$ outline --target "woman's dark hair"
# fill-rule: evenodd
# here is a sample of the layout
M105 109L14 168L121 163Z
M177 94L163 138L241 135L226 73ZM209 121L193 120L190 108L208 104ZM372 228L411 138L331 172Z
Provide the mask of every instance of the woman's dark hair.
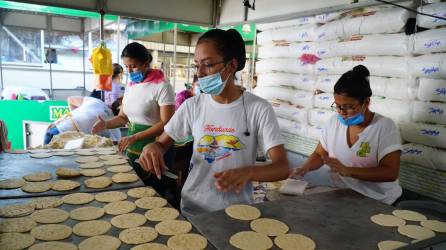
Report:
M113 102L111 106L112 113L116 116L119 114L120 109L122 101L123 100L119 98Z
M351 70L343 74L339 80L336 83L334 87L334 93L336 94L350 97L355 98L362 103L366 100L365 99L372 96L372 91L370 87L369 79L370 73L366 67L362 65L358 65Z
M101 100L101 98L102 94L100 90L93 89L89 96L97 99Z
M201 36L198 41L197 45L203 42L207 41L211 41L215 44L217 49L223 58L225 62L228 62L229 60L236 59L238 64L236 71L240 71L245 67L246 59L246 54L245 45L243 39L239 33L234 29L224 30L218 29L214 29L208 31Z
M123 72L123 67L117 63L113 63L113 73L112 78L115 78L116 77Z
M136 60L140 62L141 63L147 63L145 62L151 63L153 59L151 54L146 48L146 47L141 44L136 42L133 42L129 44L123 49L121 56L121 58L128 57Z

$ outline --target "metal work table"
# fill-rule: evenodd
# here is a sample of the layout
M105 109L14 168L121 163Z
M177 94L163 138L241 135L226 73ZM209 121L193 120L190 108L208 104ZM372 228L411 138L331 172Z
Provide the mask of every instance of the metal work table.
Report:
M395 240L410 243L412 239L399 234L396 228L379 226L370 220L371 216L379 213L390 214L395 208L366 197L351 190L337 190L306 196L290 197L280 200L254 204L262 213L261 217L277 219L287 224L290 229L289 233L299 233L314 239L317 250L340 249L377 249L377 245L380 241L389 240ZM218 249L236 249L229 244L229 238L237 232L250 230L249 221L236 220L226 215L224 210L204 214L189 218L193 225ZM423 245L430 241L442 242L446 241L446 233L436 233L436 237L417 243L405 249L420 249L414 247ZM429 219L441 219L427 214ZM407 224L417 224L412 221Z

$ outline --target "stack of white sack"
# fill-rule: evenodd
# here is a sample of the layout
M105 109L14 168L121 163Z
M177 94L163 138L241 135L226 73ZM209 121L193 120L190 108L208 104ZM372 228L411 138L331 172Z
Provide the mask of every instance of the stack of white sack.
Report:
M266 30L262 32L257 35L257 44L262 45L273 43L282 43L297 42L301 42L314 41L315 39L314 35L317 25L311 24L296 26L284 28Z
M416 101L413 105L413 113L412 117L413 121L418 122L422 122L446 125L446 103L438 103L428 102Z
M308 113L308 123L313 126L318 126L323 127L333 116L337 114L336 112L330 110L322 109L310 109Z
M324 109L331 109L331 106L334 102L334 95L331 93L321 93L314 96L314 107Z
M424 13L445 18L446 18L446 2L438 2L440 3L435 3L422 6L418 8L418 12ZM418 14L417 17L417 25L424 28L432 28L446 25L446 20L444 20L436 18Z
M264 31L274 29L280 29L290 27L299 26L301 25L315 23L317 18L313 17L302 17L300 18L291 20L275 22L271 23L264 23L256 24L256 29L260 31ZM330 17L332 16L331 14Z
M415 164L439 170L446 171L446 151L444 150L415 143L403 144L403 150L401 156L401 161Z
M418 99L426 101L437 101L446 102L446 79L436 79L420 78L419 81L418 96L417 94Z
M288 86L303 90L312 91L315 89L315 85L316 79L313 75L304 75L288 73L282 73L276 72L278 73L268 73L258 74L257 85L261 87L268 86L272 86L276 87L283 86Z
M273 102L272 105L277 117L283 118L289 120L298 122L303 124L307 124L308 122L308 112L306 109L300 108L294 105L291 105L287 103L279 102Z
M373 12L367 13L367 15L354 17L348 17L333 21L319 27L315 31L315 38L319 41L324 41L342 39L349 39L352 35L384 34L399 33L403 31L406 23L410 15L408 11L400 8L388 8Z
M446 28L438 28L440 29L435 29L423 31L412 35L413 43L413 54L425 54L441 52L446 52Z
M258 56L260 59L275 58L294 58L296 59L300 57L305 54L316 54L319 44L314 42L306 42L304 43L298 43L276 44L270 44L264 45L259 47L258 52Z
M319 141L320 139L323 127L319 126L308 126L307 130L307 134L306 137L311 139Z
M312 74L314 70L312 64L306 64L302 62L298 59L284 58L277 59L276 57L272 59L267 59L259 60L256 64L256 70L257 74L276 72L294 73L299 74Z
M439 125L420 123L400 123L399 126L401 131L401 135L403 139L409 142L413 142L434 147L438 147L446 149L446 125Z
M434 54L430 54L414 57L409 60L409 70L410 74L414 77L437 78L446 78L446 53L438 53Z
M386 56L363 56L359 57L353 57L349 58L343 57L336 57L319 60L315 65L314 69L316 75L327 75L342 74L350 70L354 67L361 64L368 68L372 76L395 77L406 77L409 75L408 66L408 57Z
M341 76L342 75L320 75L319 77L318 75L315 85L315 89L316 89L329 93L333 93L334 91L334 86Z
M291 88L277 87L267 87L257 86L253 91L254 94L263 98L263 99L270 100L279 100L289 102L291 103L296 92L297 91Z
M294 121L292 121L278 117L277 120L281 131L302 136L305 136L307 132L308 125L299 123Z
M412 110L412 105L410 101L404 101L398 100L379 97L371 97L370 110L376 112L393 120L397 123L404 122L411 122Z

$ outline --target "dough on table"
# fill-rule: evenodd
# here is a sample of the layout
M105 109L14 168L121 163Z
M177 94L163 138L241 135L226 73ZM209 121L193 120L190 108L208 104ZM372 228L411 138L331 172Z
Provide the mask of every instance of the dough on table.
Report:
M127 183L136 182L140 179L139 178L136 174L130 173L118 173L112 176L112 181L116 183Z
M417 240L422 240L430 238L435 237L435 233L431 230L427 228L421 226L415 225L406 225L404 226L398 227L398 232L401 234Z
M127 194L123 192L117 191L109 191L107 192L98 193L95 195L95 199L100 202L104 202L108 203L117 201L121 201L127 199Z
M409 244L403 242L390 240L386 240L388 241L382 241L378 243L378 249L381 250L392 250L400 248Z
M230 237L229 242L231 245L240 249L247 250L264 250L269 249L273 246L273 242L270 238L263 234L251 231L243 231L235 234ZM299 248L295 248L293 249L297 249L301 250Z
M130 213L136 209L136 205L132 202L123 200L125 201L118 201L112 202L104 206L105 213L112 215L117 215Z
M371 221L379 225L389 227L397 227L402 226L406 224L405 220L402 219L392 215L382 214L379 214L371 216Z
M116 227L119 228L124 229L128 228L137 227L143 225L147 220L143 215L136 213L127 213L129 214L124 214L116 216L111 219L111 224Z
M16 217L20 217L28 215L34 212L35 210L35 206L31 204L15 204L13 205L9 205L2 207L0 207L0 217L11 218Z
M0 180L0 189L14 189L22 187L26 182L22 179L14 178L10 178L12 179L6 179Z
M151 209L163 207L166 205L167 205L167 200L163 198L159 197L144 197L135 201L136 206L137 206L140 208L147 209Z
M21 188L22 191L30 193L40 193L45 192L50 190L52 186L52 183L47 181L43 181L45 182L28 182L23 186Z
M135 198L151 197L155 195L156 193L156 192L153 188L147 187L140 187L136 188L133 188L131 189L127 192L128 196Z
M63 200L59 198L55 197L42 197L38 198L35 198L29 203L35 206L35 209L39 209L54 208L58 207L63 204Z
M16 218L4 219L0 221L0 233L13 233L11 232L17 233L21 233L30 231L30 230L36 226L37 226L37 224L34 220L29 217L19 217L21 218Z
M23 179L27 181L34 182L39 182L49 180L52 178L52 174L49 172L41 172L37 173L30 174L23 176Z
M104 175L106 172L106 171L102 169L98 169L96 168L94 169L84 169L80 171L80 174L87 177L96 177Z
M104 234L108 232L111 228L111 226L110 222L102 220L92 220L88 221L85 221L77 223L73 228L73 233L79 236L88 237L90 237Z
M104 209L99 207L83 206L70 211L70 215L69 213L70 218L75 220L82 221L94 220L99 218L103 216L105 212L104 213Z
M128 172L134 169L131 166L127 165L118 165L116 166L109 167L108 166L107 171L115 173L123 173Z
M157 222L160 221L168 220L172 220L176 219L179 215L179 213L177 209L167 207L163 207L161 208L156 208L149 210L145 213L145 216L148 220Z
M67 168L61 167L63 168L59 168L56 170L56 174L58 177L65 178L71 178L76 177L81 175L80 172L75 169Z
M260 218L255 220L251 221L250 226L253 231L260 233L262 233L268 236L276 236L284 234L288 232L289 231L289 227L284 223L278 220L266 218Z
M0 249L8 250L9 249L24 249L32 245L35 241L34 237L29 234L19 233L3 233L1 234L0 235Z
M102 177L96 177L85 180L84 182L87 187L92 188L98 189L107 187L111 185L112 184L112 180L108 177L100 176Z
M420 221L427 220L426 216L425 216L422 214L414 211L406 210L395 210L391 213L395 216L405 220L414 221Z
M241 220L253 220L259 218L261 215L261 211L256 208L252 206L246 205L231 205L226 208L225 211L227 215L233 218Z
M28 250L77 250L77 246L71 243L65 242L51 241L49 242L44 242L36 244L30 247Z
M133 228L129 228L124 230L120 232L119 237L119 239L123 242L127 244L140 244L149 242L157 238L158 234L153 227L135 227Z
M37 239L46 241L61 240L68 238L72 234L72 230L71 227L65 225L59 224L48 224L44 225L38 226L31 230L31 235L35 238Z
M67 204L78 205L85 204L89 203L94 200L94 195L87 193L72 193L74 194L70 194L66 195L62 198L63 202Z
M31 217L34 221L38 223L45 224L58 223L66 221L69 217L69 213L61 209L55 208L46 208L48 209L39 210L34 212L31 216Z
M79 243L79 250L115 250L119 248L121 244L120 240L112 236L104 235L98 235L100 236L96 236L88 238Z
M51 189L57 191L66 191L73 190L80 187L80 183L75 181L69 180L58 180L54 182L53 183Z
M168 236L188 233L192 230L192 226L190 222L182 220L165 220L163 221L158 223L155 227L155 229L159 234L164 235L168 235Z
M202 236L198 234L186 233L188 234L182 234L173 236L168 239L167 244L170 249L175 250L201 250L206 248L207 246L207 239Z
M426 228L430 229L436 232L446 233L446 222L442 222L437 220L424 220L426 221L421 221L420 225Z

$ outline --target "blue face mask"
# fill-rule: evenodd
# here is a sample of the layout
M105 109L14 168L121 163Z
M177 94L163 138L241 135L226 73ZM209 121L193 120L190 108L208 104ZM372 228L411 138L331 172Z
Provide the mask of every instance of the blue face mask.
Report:
M138 72L130 72L130 80L134 83L139 83L143 81L144 77L143 73L140 71L136 71Z
M351 126L358 125L364 122L364 116L362 112L359 113L351 117L345 118L345 119L340 115L338 115L338 119L343 125L347 126Z
M199 86L195 86L194 88L193 86L193 92L195 96L197 96L201 94L200 87Z
M223 90L225 86L227 81L229 78L224 81L221 79L221 75L219 71L218 73L217 73L200 78L198 78L200 88L202 92L206 94L219 95Z

